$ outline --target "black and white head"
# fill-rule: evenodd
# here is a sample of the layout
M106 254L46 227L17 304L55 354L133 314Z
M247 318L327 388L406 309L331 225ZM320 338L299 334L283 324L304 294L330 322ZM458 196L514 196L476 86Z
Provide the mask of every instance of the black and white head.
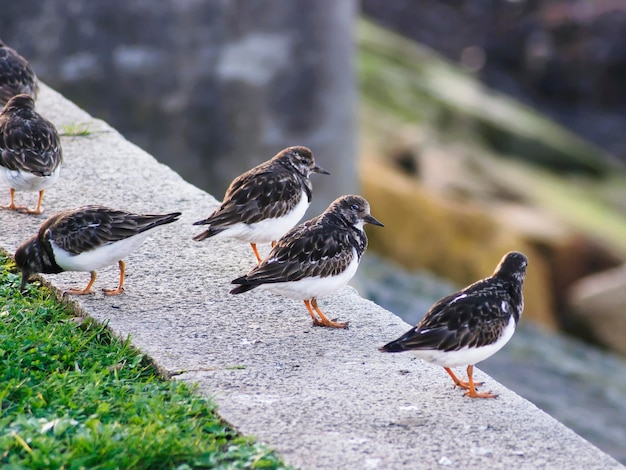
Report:
M493 277L496 277L506 279L512 279L520 283L523 283L526 274L526 270L528 263L528 258L522 253L513 251L504 255L494 272Z
M38 236L34 236L19 246L14 255L16 265L22 273L22 277L20 290L23 292L29 277L33 274L40 273L57 273L62 271L51 258L49 254L44 249Z
M2 115L12 113L10 114L34 113L35 104L34 100L30 95L24 94L19 94L12 97L6 104L2 111Z
M311 173L317 173L329 175L330 173L326 170L316 165L313 153L309 148L302 146L287 147L277 155L274 158L280 162L305 178L309 177Z
M357 195L346 195L340 197L333 201L326 211L327 214L338 217L344 221L349 225L361 230L366 223L377 225L382 227L385 226L370 214L370 205L366 199Z

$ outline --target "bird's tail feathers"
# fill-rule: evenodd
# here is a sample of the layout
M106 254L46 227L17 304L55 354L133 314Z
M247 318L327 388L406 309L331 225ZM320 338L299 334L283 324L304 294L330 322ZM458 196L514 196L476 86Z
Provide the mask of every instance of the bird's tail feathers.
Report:
M206 225L210 224L210 219L208 218L193 223L193 225Z
M218 233L222 232L221 228L220 230L210 227L208 229L193 237L193 240L200 241L218 234ZM199 225L198 223L194 223L193 225Z
M167 214L160 223L161 224L165 224L173 222L178 220L178 218L183 214L180 212L172 212L174 213Z
M389 353L402 352L406 350L401 342L396 340L386 344L378 349L381 352L385 352Z
M148 215L142 216L138 219L139 227L139 232L143 232L151 229L158 226L168 224L177 221L182 214L181 212L174 212L169 214L161 215Z
M244 285L240 285L236 287L230 291L230 294L237 294L241 293L246 292L253 289L259 285L257 284L246 284Z

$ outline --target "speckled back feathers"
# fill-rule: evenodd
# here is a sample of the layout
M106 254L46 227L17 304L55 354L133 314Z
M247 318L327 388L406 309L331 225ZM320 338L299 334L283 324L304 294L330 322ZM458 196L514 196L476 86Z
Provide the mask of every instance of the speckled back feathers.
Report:
M418 325L396 340L389 343L380 349L384 352L399 352L408 350L435 349L442 351L455 351L465 348L474 348L488 345L497 341L508 324L511 318L517 323L522 315L523 307L522 289L526 271L527 257L519 252L512 252L505 255L492 276L474 283L460 291L440 300L432 306Z
M298 146L285 149L269 160L235 178L226 191L224 199L220 207L206 219L194 223L194 225L209 225L209 229L193 238L197 240L202 240L217 234L231 226L238 223L253 224L265 219L278 218L284 216L295 208L299 204L303 191L310 203L312 195L312 187L309 177L314 172L328 174L328 172L317 166L312 152L307 147Z
M50 176L58 166L62 164L62 153L59 136L54 125L35 111L33 98L24 94L20 94L11 98L0 114L0 166L16 171L24 171L40 176Z
M297 226L280 239L265 259L245 276L235 279L232 283L242 285L232 290L231 293L245 292L261 284L297 281L305 278L334 276L346 269L356 256L360 259L367 246L367 237L363 229L365 222L383 226L370 213L369 203L360 196L349 195L340 197L329 206L324 213Z

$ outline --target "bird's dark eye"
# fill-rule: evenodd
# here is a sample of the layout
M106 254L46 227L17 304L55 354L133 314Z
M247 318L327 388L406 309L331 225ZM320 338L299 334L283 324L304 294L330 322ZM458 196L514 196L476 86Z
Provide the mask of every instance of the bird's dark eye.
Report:
M359 206L357 204L353 204L349 207L354 211L358 211L359 210Z

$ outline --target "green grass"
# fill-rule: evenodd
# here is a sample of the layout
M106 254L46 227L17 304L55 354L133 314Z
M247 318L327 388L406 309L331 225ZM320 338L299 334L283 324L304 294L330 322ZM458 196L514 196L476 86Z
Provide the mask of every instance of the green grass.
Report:
M72 123L66 124L61 126L61 136L88 136L92 133L90 129L90 123Z
M276 456L260 445L240 436L217 417L214 405L196 395L185 383L161 379L151 363L127 342L113 337L106 327L89 320L75 317L67 307L60 305L48 290L30 283L26 295L19 294L19 276L5 256L0 253L0 465L3 469L92 468L180 469L195 468L285 468Z

